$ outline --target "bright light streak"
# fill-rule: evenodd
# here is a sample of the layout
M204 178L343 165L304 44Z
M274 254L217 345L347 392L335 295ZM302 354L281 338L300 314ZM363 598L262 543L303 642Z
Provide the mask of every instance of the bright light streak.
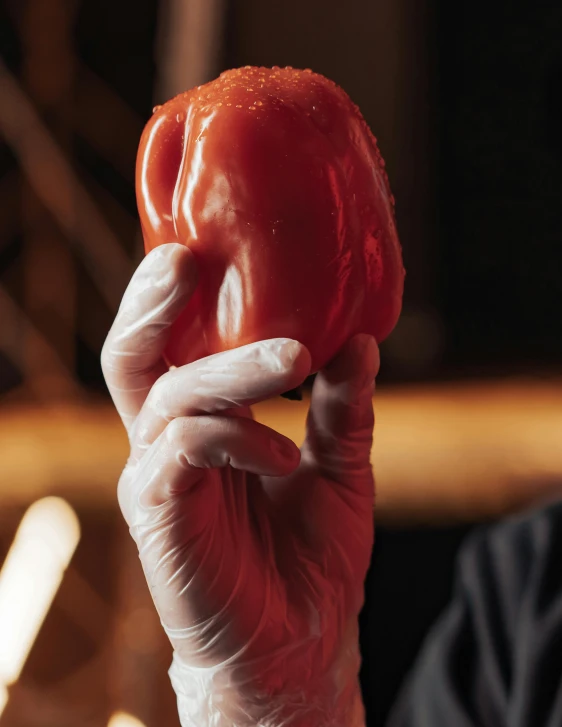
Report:
M0 684L0 717L5 709L8 703L9 697L8 691L6 687Z
M145 727L144 723L139 720L131 715L122 712L118 712L113 715L108 723L108 727Z
M0 703L1 705L6 686L15 682L20 674L54 598L80 538L80 526L75 512L66 501L54 496L36 501L27 511L22 520L0 574Z

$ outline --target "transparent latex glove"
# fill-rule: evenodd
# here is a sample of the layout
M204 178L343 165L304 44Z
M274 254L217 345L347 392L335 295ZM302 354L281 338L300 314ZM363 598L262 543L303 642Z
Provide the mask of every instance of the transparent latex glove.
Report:
M130 284L101 354L104 374L116 406L129 433L131 453L119 483L119 502L139 552L152 596L175 653L170 673L183 727L355 727L365 724L359 684L358 615L364 600L364 582L372 550L374 485L370 461L373 424L372 397L374 377L378 370L378 349L372 337L357 335L315 379L305 441L301 451L290 440L252 419L249 405L297 387L309 373L310 357L304 345L288 339L267 340L211 356L168 371L162 356L170 327L197 285L193 258L186 248L171 243L154 250L144 259Z

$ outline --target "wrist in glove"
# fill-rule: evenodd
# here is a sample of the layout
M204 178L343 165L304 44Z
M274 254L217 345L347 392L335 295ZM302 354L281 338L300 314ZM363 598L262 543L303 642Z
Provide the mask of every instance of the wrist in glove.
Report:
M365 727L365 715L358 675L360 660L356 621L355 628L350 628L338 656L324 674L311 674L304 684L287 686L278 685L268 690L268 678L261 678L256 674L259 664L249 666L198 668L186 665L176 653L170 671L171 682L178 699L178 710L182 727ZM282 669L283 658L273 657ZM264 663L261 667L267 671L271 668ZM275 673L270 680L275 681Z

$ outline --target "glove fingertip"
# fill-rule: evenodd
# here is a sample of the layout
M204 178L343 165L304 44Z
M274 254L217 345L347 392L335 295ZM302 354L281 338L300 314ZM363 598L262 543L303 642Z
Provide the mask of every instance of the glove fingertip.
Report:
M276 464L282 471L284 475L288 474L298 467L300 463L301 454L299 448L289 438L279 435L270 440L270 447L275 459Z
M171 266L173 266L176 277L182 281L190 290L194 290L198 281L198 270L195 258L190 249L184 245L174 242L165 244L161 247L169 257Z

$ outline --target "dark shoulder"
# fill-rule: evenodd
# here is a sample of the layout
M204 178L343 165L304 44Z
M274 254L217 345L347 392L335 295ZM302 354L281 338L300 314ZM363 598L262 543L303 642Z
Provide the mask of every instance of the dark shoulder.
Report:
M479 529L470 536L460 553L453 599L427 639L390 722L391 727L436 727L458 725L469 727L494 727L515 724L527 727L562 724L562 502L557 502Z
M524 547L524 552L529 554L541 552L546 548L556 544L556 537L562 523L562 499L560 499L506 518L496 524L483 526L474 531L468 540L468 546L477 549L482 542L486 540L502 550L504 544L520 545Z
M546 608L562 595L562 501L558 501L506 519L498 524L478 528L468 539L459 556L459 587L464 590L481 592L485 590L489 598L497 597L501 603L502 609L507 611L520 610L520 606L532 596L538 609Z

